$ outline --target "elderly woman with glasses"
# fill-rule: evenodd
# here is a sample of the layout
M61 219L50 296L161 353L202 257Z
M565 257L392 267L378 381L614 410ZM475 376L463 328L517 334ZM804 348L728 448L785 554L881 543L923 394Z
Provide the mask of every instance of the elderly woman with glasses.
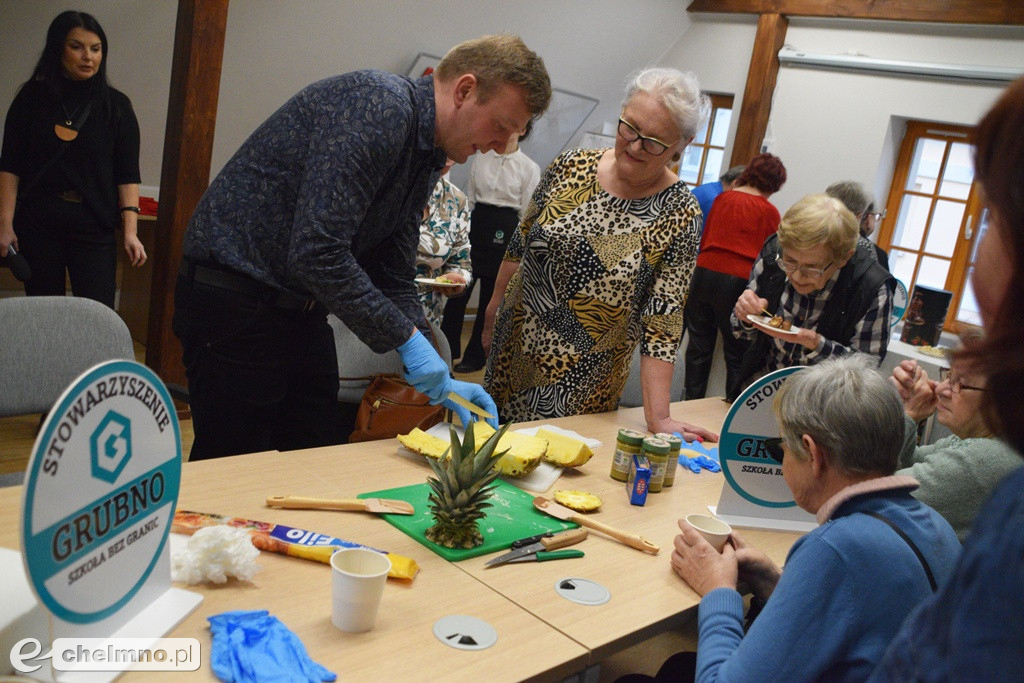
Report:
M1004 477L1021 466L1021 459L1008 445L996 439L984 419L982 405L986 384L985 376L965 359L953 359L951 368L942 370L939 383L932 379L913 360L905 360L895 367L890 379L903 399L906 425L903 450L900 455L900 473L912 476L921 483L914 496L937 510L953 527L961 541L965 540L985 499ZM917 446L918 423L932 415L954 434L929 445ZM983 335L975 328L966 328L960 339L966 344L981 342Z
M751 271L748 285L736 302L731 320L734 336L753 340L744 358L739 375L741 379L727 398L732 401L755 379L779 368L817 363L831 356L860 352L876 356L880 362L887 350L895 279L878 262L870 246L860 243L857 219L840 201L824 194L814 194L799 200L783 216L778 232L766 240ZM783 323L782 329L766 323L775 316Z
M680 519L671 566L702 598L698 613L699 645L695 659L698 680L861 681L869 674L906 616L951 575L960 547L953 529L938 513L909 494L917 486L913 478L895 475L903 428L903 407L895 390L862 353L830 359L789 376L772 404L782 438L768 448L781 463L782 474L798 506L816 516L820 526L793 544L783 570L734 532L720 555L703 537ZM744 636L743 596L736 589L742 580L765 605ZM665 665L681 668L688 655L680 652Z
M671 69L654 68L641 71L628 86L613 149L566 151L545 172L520 225L511 238L486 314L483 345L492 347L485 381L499 408L501 422L515 422L615 410L628 376L632 353L640 345L643 398L647 427L654 432L680 432L688 439L718 439L713 433L669 417L670 389L673 365L683 333L683 310L699 244L701 213L695 198L668 165L679 157L706 119L710 107L694 76Z

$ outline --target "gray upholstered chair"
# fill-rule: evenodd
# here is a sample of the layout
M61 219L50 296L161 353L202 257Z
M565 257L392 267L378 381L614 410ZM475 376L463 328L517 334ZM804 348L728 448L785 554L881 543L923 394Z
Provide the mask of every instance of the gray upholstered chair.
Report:
M114 311L97 302L84 298L55 296L51 297L17 297L0 299L0 417L48 412L66 387L87 369L105 360L118 359L135 360L133 343L127 326Z

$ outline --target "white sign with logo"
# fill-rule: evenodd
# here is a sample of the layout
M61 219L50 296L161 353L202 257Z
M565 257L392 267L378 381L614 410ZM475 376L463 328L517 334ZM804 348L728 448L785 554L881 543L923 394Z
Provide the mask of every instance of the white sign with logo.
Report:
M202 596L171 587L168 535L178 496L181 470L180 433L174 406L165 386L148 367L134 362L112 360L87 370L60 396L41 427L25 477L21 531L24 566L31 589L50 616L53 637L161 637L199 605ZM51 634L27 634L41 639Z
M713 512L724 521L734 526L799 531L810 531L818 526L815 517L797 506L792 494L782 475L782 466L770 457L765 447L765 439L779 436L779 430L772 408L774 397L789 376L803 367L791 367L772 372L751 385L734 401L724 421L719 446L720 461L727 484L723 489L718 505Z

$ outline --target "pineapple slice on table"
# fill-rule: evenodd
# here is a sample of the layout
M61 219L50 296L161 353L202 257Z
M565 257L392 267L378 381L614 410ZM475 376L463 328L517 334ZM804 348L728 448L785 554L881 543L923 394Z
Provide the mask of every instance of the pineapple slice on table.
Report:
M496 447L497 451L507 450L502 459L498 461L497 468L501 474L514 477L519 477L528 474L538 467L548 447L547 440L540 438L518 433L506 432L501 437ZM483 420L473 422L472 429L476 444L482 444L494 433L494 429Z
M556 490L553 495L555 502L578 512L590 512L598 509L602 505L602 500L598 495L577 490Z
M555 465L563 467L578 467L586 463L593 457L594 453L586 443L577 439L541 427L537 432L537 437L542 438L548 441L548 447L544 456L544 460Z
M408 449L432 459L438 459L445 455L451 443L427 433L418 428L414 428L409 434L396 436L400 443Z

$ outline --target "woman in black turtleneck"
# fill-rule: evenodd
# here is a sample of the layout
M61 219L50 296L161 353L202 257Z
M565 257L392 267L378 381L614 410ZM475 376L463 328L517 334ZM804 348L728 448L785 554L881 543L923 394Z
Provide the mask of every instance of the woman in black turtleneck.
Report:
M89 14L69 10L55 17L48 30L46 44L31 79L22 85L7 114L0 163L0 256L5 256L11 244L27 259L33 273L25 283L26 295L65 295L65 270L75 295L96 300L114 308L116 253L115 230L121 227L130 264L140 267L147 257L137 236L139 165L139 127L128 97L108 85L106 77L107 38L97 20Z

